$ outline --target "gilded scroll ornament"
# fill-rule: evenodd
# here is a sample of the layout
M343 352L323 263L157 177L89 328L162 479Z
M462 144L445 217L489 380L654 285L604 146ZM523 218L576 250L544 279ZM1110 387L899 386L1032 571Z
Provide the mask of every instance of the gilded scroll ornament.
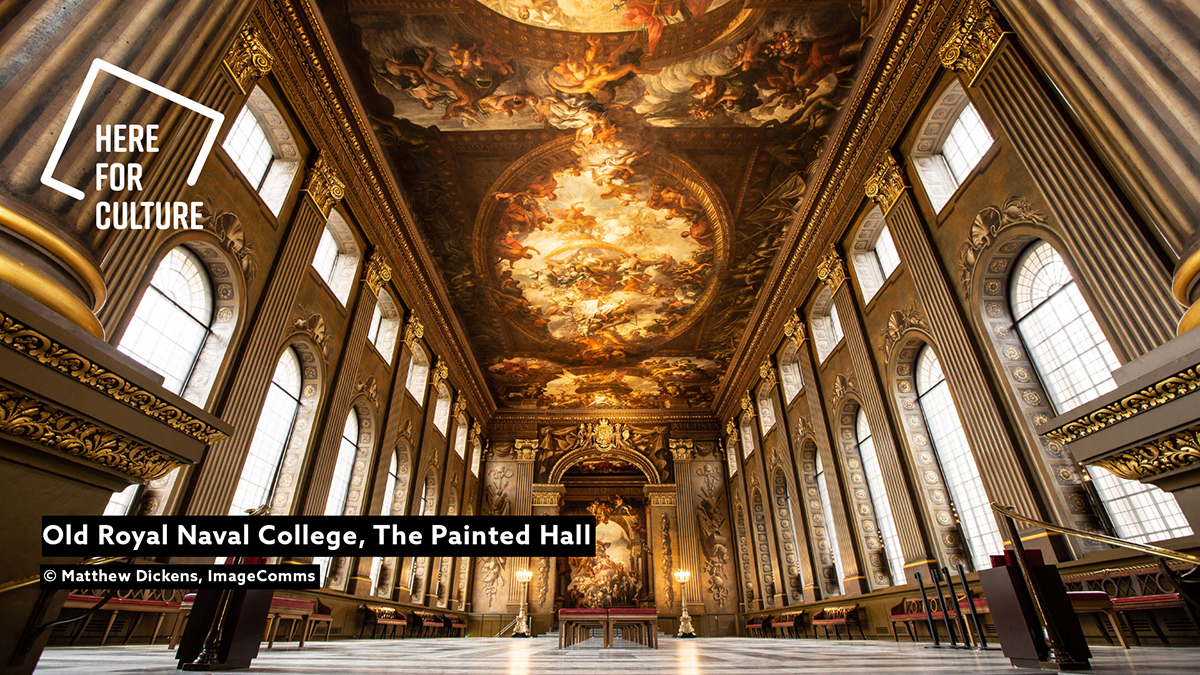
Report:
M334 205L345 196L345 184L339 177L327 153L322 151L310 171L304 189L309 195L324 217L328 218Z
M365 281L371 291L377 295L382 287L391 279L392 273L392 268L386 261L382 251L376 249L372 254L368 262L366 269Z
M416 342L422 338L424 334L424 327L420 319L414 315L409 320L404 331L403 341L411 352Z
M443 382L447 380L449 375L448 366L444 358L438 357L436 364L431 374L432 387L435 389Z
M806 328L804 323L798 313L794 313L787 321L784 326L784 334L786 338L790 340L797 349L806 338Z
M1092 463L1123 479L1136 480L1149 478L1187 466L1200 464L1200 426L1196 426L1155 440L1149 443L1105 457Z
M514 439L514 448L516 452L518 461L535 461L538 448L538 443L536 439Z
M236 40L223 60L223 64L243 94L248 93L255 81L271 71L274 59L260 38L257 29L247 23L240 31Z
M740 401L740 406L746 416L746 419L752 419L755 415L755 410L752 399L749 393L743 395Z
M465 414L467 406L466 395L462 392L456 392L456 396L454 402L451 415L452 419L461 420L465 420Z
M1200 387L1200 365L1197 365L1120 400L1109 404L1085 416L1044 434L1046 439L1067 443L1078 440L1112 425L1164 404L1174 399L1191 393Z
M114 373L91 362L88 358L70 350L63 345L0 312L0 344L53 369L107 396L139 411L191 437L206 443L212 443L228 437L225 433L159 398L154 394L127 381Z
M73 414L12 390L0 387L0 433L24 439L115 470L143 481L153 480L164 476L180 465L179 461L151 447L128 439L119 434L102 428Z
M736 430L736 426L732 418L726 422L725 430L726 436L733 436Z
M669 444L670 451L674 460L678 461L689 460L693 458L694 454L694 441L691 439L670 439Z
M831 243L825 255L817 262L817 277L830 288L831 292L836 293L846 279L846 270L841 258Z
M769 359L765 359L759 366L759 373L760 377L767 388L774 387L777 383L775 370L771 364Z
M950 36L940 49L939 54L943 66L955 71L964 73L968 86L974 86L975 80L998 46L1005 32L1001 27L997 15L992 6L987 0L969 0Z
M864 188L866 196L876 202L885 215L890 211L907 187L904 182L903 175L897 162L891 153L887 152L876 166L866 180Z
M833 392L833 400L836 401L841 399L850 393L856 390L855 384L852 377L844 374L839 374L834 381Z
M891 351L895 345L910 328L923 328L925 324L922 314L915 306L910 305L899 310L893 311L889 317L887 326L881 331L883 338L881 345L886 360L890 360Z

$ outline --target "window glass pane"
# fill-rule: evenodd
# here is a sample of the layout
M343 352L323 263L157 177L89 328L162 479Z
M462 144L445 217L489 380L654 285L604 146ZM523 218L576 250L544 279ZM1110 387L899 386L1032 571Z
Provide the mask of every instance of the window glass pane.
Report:
M273 157L273 153L268 140L257 120L247 106L243 107L238 117L223 143L223 147L252 186L257 190L261 184Z
M769 395L758 397L758 406L760 417L761 432L764 436L775 426L775 413L772 398Z
M343 510L350 486L350 481L357 449L357 440L359 428L358 414L352 409L346 421L341 439L324 515L342 515Z
M369 340L374 344L378 345L379 332L383 317L382 311L378 304L376 304L371 320L367 334Z
M874 250L880 265L885 280L890 277L899 264L900 260L888 227L884 225L876 242Z
M978 468L968 443L939 363L932 349L925 347L918 358L918 380L919 402L952 499L958 513L961 527L968 543L975 570L990 568L990 555L1003 553L1003 544Z
M328 227L323 230L312 264L313 267L327 283L332 284L333 274L336 264L339 251L336 241Z
M889 563L893 584L898 585L905 584L904 561L894 520L873 441L865 413L860 406L857 417L857 434L859 448L868 485L869 494L875 512L877 524Z
M178 395L183 392L196 359L208 336L213 314L211 285L202 265L195 256L182 247L177 247L167 254L156 271L119 345L118 349L164 376L164 388Z
M831 302L829 310L830 329L833 337L832 341L835 346L840 343L844 336L837 310L836 305Z
M395 490L396 483L398 478L398 461L396 453L393 451L390 463L384 491L384 501L381 514L387 516L392 515Z
M743 453L743 457L748 457L754 450L754 442L753 431L748 420L744 419L740 427L741 435L741 441Z
M294 420L299 407L301 378L299 361L294 350L288 347L283 353L274 374L230 510L230 515L240 515L267 503L282 458L290 437Z
M948 166L956 181L961 184L991 146L993 140L973 105L968 103L952 127L943 147L943 154Z
M439 391L439 395L435 405L434 418L434 424L444 437L446 435L448 428L450 408L451 401L449 391Z
M410 363L406 386L407 390L413 395L419 405L423 405L427 386L427 380L429 372L429 366L428 359L421 345L415 345L413 354Z
M129 515L131 504L141 486L141 483L134 483L121 492L115 492L110 499L104 511L103 515L107 516L112 515Z
M831 555L836 572L836 578L839 594L844 594L843 581L844 574L840 557L840 550L830 504L829 492L819 451L816 455L816 478L822 510L825 516L825 530L831 551Z

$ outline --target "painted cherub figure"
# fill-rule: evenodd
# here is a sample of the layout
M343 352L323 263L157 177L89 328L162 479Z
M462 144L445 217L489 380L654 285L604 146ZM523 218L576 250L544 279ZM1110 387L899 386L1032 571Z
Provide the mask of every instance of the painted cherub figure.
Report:
M635 63L619 63L622 57L635 43L636 37L625 44L613 50L602 59L601 54L600 36L588 35L587 40L588 46L580 57L571 55L554 67L554 71L567 80L569 84L563 85L550 80L550 86L563 93L576 94L587 94L599 100L611 98L611 94L605 91L608 86L632 73L650 75L659 74L662 69L645 69Z

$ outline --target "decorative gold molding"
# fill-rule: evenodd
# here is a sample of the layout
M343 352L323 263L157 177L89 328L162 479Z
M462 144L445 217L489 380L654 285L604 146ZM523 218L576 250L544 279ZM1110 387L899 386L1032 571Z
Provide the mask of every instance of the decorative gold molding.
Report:
M798 313L794 312L792 316L785 322L784 329L784 334L786 338L790 340L796 349L798 350L807 337L805 324Z
M223 65L243 94L248 93L254 82L271 71L274 63L274 58L260 38L258 32L253 25L248 23L241 28L237 39L223 59Z
M435 389L443 382L447 380L449 376L449 371L447 363L442 357L438 357L434 368L431 374L431 379L432 387Z
M31 441L115 470L143 481L150 481L164 476L180 465L179 461L151 447L126 438L121 435L44 402L0 386L0 432Z
M387 262L382 251L377 248L370 257L366 267L365 280L366 284L374 294L378 295L382 287L391 279L392 273L392 268Z
M562 500L562 493L558 491L544 491L535 489L532 494L532 506L546 506L559 507Z
M424 334L424 326L421 321L417 316L413 315L409 320L405 327L403 339L404 344L412 351L414 346L417 341L423 338Z
M759 367L759 371L760 377L768 388L774 387L777 383L776 370L772 365L769 358L765 358Z
M1167 403L1183 395L1187 395L1200 388L1200 365L1197 365L1141 390L1120 400L1107 405L1083 417L1067 423L1042 435L1049 440L1069 443L1078 440L1110 426Z
M907 188L899 165L890 151L885 153L883 157L870 174L865 182L864 189L866 196L876 202L885 216L891 210Z
M726 422L725 428L725 432L727 436L732 436L735 434L736 428L735 422L731 419Z
M674 460L678 461L691 460L695 454L694 441L691 439L669 439L669 448Z
M456 420L461 419L466 412L467 404L466 398L462 391L457 391L455 397L451 417Z
M536 439L515 439L513 443L514 450L517 456L518 461L535 461L538 448L538 443Z
M846 279L846 270L841 258L831 243L826 253L817 263L817 273L818 279L827 285L833 293L837 292Z
M755 417L755 410L752 399L749 393L745 393L741 399L740 405L746 416L746 419L751 419Z
M999 45L1006 32L1001 27L996 12L987 0L969 0L949 37L940 48L939 53L942 65L965 75L968 87L972 86Z
M191 437L206 443L212 443L227 438L225 433L159 398L154 394L95 364L91 360L0 312L0 344L24 355L151 417Z
M310 171L305 184L304 191L308 194L325 218L328 218L333 207L344 197L346 185L339 177L333 165L333 161L325 151L321 151Z
M676 507L676 498L675 485L667 484L655 487L669 487L669 490L661 490L647 491L647 495L651 506L668 507Z

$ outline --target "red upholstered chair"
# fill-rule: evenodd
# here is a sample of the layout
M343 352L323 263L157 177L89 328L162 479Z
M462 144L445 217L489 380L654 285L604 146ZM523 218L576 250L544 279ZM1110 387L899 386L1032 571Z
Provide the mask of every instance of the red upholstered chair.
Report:
M99 643L102 647L106 642L118 615L122 612L132 612L135 616L134 623L130 626L122 643L128 643L144 615L149 614L157 615L155 627L149 644L154 643L160 631L163 620L169 614L178 616L181 604L182 591L154 589L124 590L116 592L104 605L101 611L111 611L108 622ZM99 604L105 595L105 591L77 590L69 594L63 606L64 609L80 609L89 610ZM75 644L82 636L93 615L89 615L81 623L70 644Z
M288 619L291 623L286 640L291 640L296 628L300 626L307 627L308 620L315 610L315 605L313 601L280 596L274 596L270 606L266 631L269 649L272 648L278 632L279 624ZM303 648L305 643L307 630L302 630L299 642L299 648Z

